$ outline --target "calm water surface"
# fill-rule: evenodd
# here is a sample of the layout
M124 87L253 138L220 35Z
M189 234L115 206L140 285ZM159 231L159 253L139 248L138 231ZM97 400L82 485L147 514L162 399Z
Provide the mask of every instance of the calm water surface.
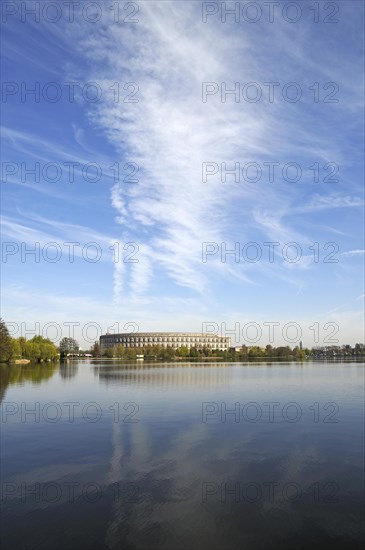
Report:
M83 549L249 550L322 548L327 549L360 549L364 541L363 516L364 492L363 466L364 454L364 367L363 363L159 364L133 364L96 360L51 365L1 367L2 428L1 432L2 514L2 549L78 550Z

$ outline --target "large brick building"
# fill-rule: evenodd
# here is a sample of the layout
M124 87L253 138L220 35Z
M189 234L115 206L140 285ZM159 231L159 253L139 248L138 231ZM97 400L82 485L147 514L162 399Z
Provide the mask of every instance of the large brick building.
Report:
M182 347L202 349L207 348L214 350L221 350L225 351L229 349L230 345L230 337L224 336L218 336L210 334L196 333L157 332L148 332L144 333L140 332L138 333L126 333L112 334L108 333L100 336L100 346L102 352L109 348L119 345L126 347L143 347L157 345L165 348L169 347L175 349Z

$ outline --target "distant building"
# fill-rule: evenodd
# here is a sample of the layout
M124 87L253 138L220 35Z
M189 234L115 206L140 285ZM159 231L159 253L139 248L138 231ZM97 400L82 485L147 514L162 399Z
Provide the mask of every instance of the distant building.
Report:
M198 333L153 332L145 333L125 333L100 335L100 342L101 354L107 349L119 345L129 348L136 348L157 345L164 348L170 348L177 349L182 347L202 349L207 348L213 350L220 350L225 351L229 349L230 345L230 337L224 336L220 336Z

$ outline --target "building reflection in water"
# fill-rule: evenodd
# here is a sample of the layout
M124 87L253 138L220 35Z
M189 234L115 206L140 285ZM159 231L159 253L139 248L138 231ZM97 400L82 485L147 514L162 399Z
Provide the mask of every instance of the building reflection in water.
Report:
M303 366L296 364L264 364L262 370L250 368L244 373L245 365L235 363L160 363L146 364L106 362L92 367L94 374L109 392L114 385L121 400L138 392L145 413L138 424L111 423L112 448L104 483L119 485L119 498L114 498L104 540L106 548L115 550L123 546L133 548L209 548L213 550L244 547L249 535L251 549L280 547L285 550L293 547L299 533L305 532L306 544L318 537L326 543L332 537L331 526L335 520L339 541L345 541L349 529L356 529L360 497L358 492L350 497L341 492L337 506L319 502L314 504L310 487L319 482L323 486L329 479L339 487L347 483L337 466L339 444L344 436L339 423L329 438L327 424L317 425L313 436L313 422L307 421L297 424L278 422L237 423L233 420L204 424L195 415L201 405L200 399L219 400L228 395L231 405L239 395L242 401L266 400L274 391L275 399L286 402L293 400L293 388L303 388ZM243 493L252 483L262 491L263 497L258 499L240 498L238 502L232 492L238 484ZM294 504L283 496L282 488L294 484L300 487L304 497ZM327 395L329 382L316 379L316 395ZM202 501L202 488L205 481L218 491ZM127 484L135 484L137 489L135 501L128 500L129 492L122 493ZM279 488L271 498L265 493L268 483L275 483ZM227 502L220 498L219 491L222 486L228 490ZM354 519L347 514L348 508L354 511ZM359 536L355 534L352 543L357 544ZM360 468L356 467L356 476L360 476Z
M100 422L87 423L80 417L76 423L44 424L44 473L40 469L38 446L32 454L23 452L32 440L38 445L39 424L23 426L23 436L14 440L27 462L17 474L35 481L78 482L76 502L50 503L46 510L31 499L28 505L32 508L27 530L29 547L43 549L45 540L55 541L52 548L81 548L118 550L122 548L163 549L207 548L217 550L277 548L289 550L295 547L310 548L317 545L322 549L359 548L363 493L361 481L363 473L361 438L363 433L361 384L363 371L357 366L340 366L284 364L245 365L236 363L126 363L104 360L87 365L80 361L79 377L72 376L72 365L62 365L64 376L56 377L59 401L97 401L103 412ZM203 401L225 403L230 411L236 403L277 401L281 404L298 401L303 409L303 416L298 423L286 423L281 415L272 423L265 415L256 422L236 421L232 414L223 422L219 413L208 423L202 423L201 408ZM333 400L338 401L342 422L330 424L314 421L311 407L315 400L324 404ZM12 374L13 384L32 377L38 384L42 374L58 371L56 365L19 366ZM102 499L88 502L81 496L81 486L96 482L102 489ZM134 400L140 405L137 423L125 422L123 405ZM20 538L8 548L22 547L19 515L12 515L12 538ZM302 496L292 501L284 490L299 487ZM335 484L338 489L337 502L325 502ZM10 369L0 371L3 386L9 385ZM49 401L49 389L45 385L38 394ZM120 404L120 417L115 421L115 402ZM69 445L57 436L61 427ZM35 520L42 525L42 530L34 531ZM26 400L29 387L20 388ZM71 373L72 384L63 383ZM204 499L204 487L211 488ZM59 526L58 534L54 534L54 524ZM312 489L319 486L319 494Z
M201 362L187 363L182 363L166 363L138 364L134 363L112 364L103 364L93 367L94 372L99 378L101 383L114 385L119 382L123 385L155 385L161 387L173 386L176 387L180 386L221 387L230 383L232 376L229 370L235 367L236 363L230 363L218 364Z

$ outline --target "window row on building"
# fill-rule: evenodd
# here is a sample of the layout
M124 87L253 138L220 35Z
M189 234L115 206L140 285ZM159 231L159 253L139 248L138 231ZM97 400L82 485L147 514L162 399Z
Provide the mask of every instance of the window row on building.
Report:
M102 351L109 348L119 345L127 347L143 347L157 345L164 347L170 347L176 349L182 347L190 348L195 347L199 349L206 348L222 350L227 350L230 346L230 337L223 337L212 335L205 335L201 333L122 333L118 334L108 334L100 336L100 345Z

